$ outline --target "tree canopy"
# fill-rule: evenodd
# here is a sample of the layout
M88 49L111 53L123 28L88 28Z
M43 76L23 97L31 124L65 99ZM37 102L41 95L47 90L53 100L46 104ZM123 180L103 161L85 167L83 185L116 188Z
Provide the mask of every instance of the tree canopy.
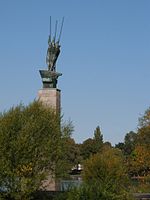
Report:
M128 193L127 184L128 186L128 178L126 169L124 165L124 158L122 152L119 150L111 147L107 148L105 147L101 152L94 155L84 162L84 168L83 177L85 182L89 185L93 184L97 184L97 186L101 192L101 198L104 199L127 199Z
M57 161L60 149L61 132L60 131L60 117L52 110L42 106L39 102L35 102L27 106L20 105L0 114L0 176L0 189L5 192L1 194L9 195L9 197L17 199L24 199L33 192L37 190L41 185L41 181L45 179L47 175L47 172L54 172L55 165Z
M83 160L87 159L91 156L99 152L100 152L100 151L103 146L103 136L102 134L99 126L98 125L94 131L94 136L93 138L89 138L83 142L81 146L80 147L81 155L83 158Z
M93 155L88 159L84 162L83 179L83 183L80 187L71 189L70 191L64 194L59 198L62 200L91 200L95 199L106 200L131 200L132 198L128 191L128 180L126 170L124 165L124 161L122 153L120 150L112 148L109 146L107 149L105 145L105 148L99 153Z

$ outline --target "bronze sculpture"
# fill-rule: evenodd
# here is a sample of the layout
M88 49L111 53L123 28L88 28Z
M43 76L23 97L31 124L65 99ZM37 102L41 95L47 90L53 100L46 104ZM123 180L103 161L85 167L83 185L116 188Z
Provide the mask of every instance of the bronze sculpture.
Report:
M57 81L58 77L62 75L61 73L56 72L56 62L60 53L60 46L59 44L62 31L64 21L64 17L63 17L61 26L60 31L60 33L57 41L56 42L57 26L57 22L56 20L55 29L55 33L53 39L51 39L51 16L50 19L50 33L48 42L48 46L46 58L46 62L48 69L49 70L40 70L40 74L42 79L43 84L43 88L56 88L57 86Z
M57 42L55 42L56 38L57 28L57 22L56 20L55 29L55 34L53 40L51 40L51 16L50 18L50 33L49 37L48 44L49 45L47 51L46 61L48 68L49 71L56 71L56 62L60 52L60 46L59 44L62 31L64 19L63 17L60 31L59 37Z
M49 71L56 71L56 62L60 52L60 46L57 41L56 44L53 39L53 41L49 43L49 46L47 52L46 61L48 68Z

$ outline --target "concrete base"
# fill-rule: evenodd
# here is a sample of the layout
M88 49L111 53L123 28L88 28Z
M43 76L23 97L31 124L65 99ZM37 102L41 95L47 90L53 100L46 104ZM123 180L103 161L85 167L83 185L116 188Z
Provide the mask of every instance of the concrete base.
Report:
M59 186L58 185L58 184L55 179L50 173L49 175L48 175L46 180L42 181L42 186L40 188L41 190L48 191L58 191Z
M40 89L38 92L38 99L41 103L42 101L42 104L48 107L50 107L54 109L55 111L60 113L61 107L61 102L60 104L61 100L60 101L61 94L60 96L61 92L59 89L53 88L42 88L44 89Z

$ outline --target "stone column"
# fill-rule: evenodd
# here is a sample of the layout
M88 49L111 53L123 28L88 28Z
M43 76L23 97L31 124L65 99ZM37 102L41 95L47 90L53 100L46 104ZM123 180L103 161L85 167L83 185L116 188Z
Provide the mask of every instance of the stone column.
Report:
M38 100L44 105L47 107L50 107L54 109L55 111L56 109L56 112L60 113L61 109L61 90L60 90L56 88L43 88L39 90L38 93Z
M50 107L56 111L58 113L62 112L61 111L61 90L58 89L57 86L58 77L62 75L61 73L51 71L47 70L41 70L39 71L42 79L43 87L43 88L38 91L38 100L44 105L50 108Z

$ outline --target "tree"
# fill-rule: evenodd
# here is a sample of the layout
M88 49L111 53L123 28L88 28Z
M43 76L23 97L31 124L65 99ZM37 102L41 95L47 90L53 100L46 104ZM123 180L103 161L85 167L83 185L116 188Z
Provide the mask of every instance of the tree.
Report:
M139 177L140 176L144 177L148 175L150 175L150 151L147 150L146 146L142 145L137 145L131 155L129 159L128 160L128 170L130 174L133 178L133 176Z
M119 142L119 143L115 145L116 146L114 147L120 149L124 154L124 148L125 144L123 142Z
M95 186L95 190L93 192L97 190L101 193L101 199L128 199L127 197L128 195L127 190L128 190L127 186L128 180L125 166L124 165L124 158L120 150L111 148L109 147L108 149L104 148L104 150L90 157L90 159L86 160L84 163L84 165L83 178L86 184L91 186L93 185Z
M124 140L124 144L123 153L127 156L129 156L131 154L135 147L137 139L137 133L136 133L132 131L130 131L130 132L126 134Z
M132 196L129 194L116 195L116 194L106 191L105 190L102 185L101 185L97 183L91 183L91 185L87 184L83 184L79 187L72 188L70 191L63 193L57 196L55 200L133 200Z
M112 146L110 142L107 141L103 143L103 148L111 148Z
M94 136L92 140L92 138L90 138L86 140L82 143L80 148L81 154L81 155L83 158L83 160L87 159L92 155L96 154L96 153L100 152L100 151L103 146L103 135L101 133L100 128L101 127L97 126L94 132Z
M136 133L132 131L130 131L130 132L126 134L124 139L124 143L119 143L116 145L114 146L117 148L121 149L124 154L124 155L129 156L131 154L135 147L137 140L137 133Z
M60 118L53 110L43 107L39 102L35 102L26 107L22 105L17 106L12 108L6 112L0 114L0 120L0 182L0 186L1 190L6 191L2 195L6 195L14 199L24 199L29 198L29 196L41 186L41 183L46 177L49 172L54 173L55 169L56 163L59 157L61 136L60 127Z
M140 118L139 119L139 124L137 138L137 144L140 145L145 145L149 151L150 149L150 108L148 108L145 112L143 116Z
M94 155L84 162L83 180L83 184L79 187L72 188L71 190L62 194L55 199L68 200L94 200L98 199L103 200L131 200L132 198L128 191L128 185L126 169L125 169L123 156L121 151L117 149L113 149L109 145L107 149L106 146L105 147L101 152Z
M74 139L70 138L62 138L62 141L61 146L62 144L61 150L62 148L61 154L59 160L57 164L57 176L61 178L67 178L65 177L69 178L69 174L71 171L71 169L79 163L81 159L80 158L80 153L79 149L78 144L75 143Z
M131 131L130 132L126 134L124 141L125 146L124 147L124 152L126 155L130 155L133 150L134 150L137 138L137 134L135 132Z
M143 116L139 118L139 128L150 127L150 106L145 112Z
M90 139L85 140L80 147L81 157L82 155L83 160L87 159L92 155L96 153L95 148L95 142L92 138L88 138Z
M65 177L69 178L69 173L70 173L72 168L80 162L81 158L80 154L80 150L79 145L75 143L75 140L71 137L74 130L74 129L73 125L71 121L69 121L65 123L64 122L61 128L62 130L61 147L62 150L60 154L59 160L57 164L57 167L56 172L58 177L64 178Z
M148 108L145 112L144 116L139 119L139 126L137 139L137 143L138 145L142 145L146 147L145 148L148 150L146 151L150 151L150 108Z
M94 136L93 140L94 138L95 147L95 151L98 152L99 152L102 147L103 143L103 134L102 136L100 128L101 127L97 126L94 132Z
M128 171L131 177L134 177L139 178L137 177L144 178L142 181L146 180L147 178L150 174L150 132L150 108L148 108L145 112L143 116L139 118L139 125L137 133L131 132L125 136L125 147L124 149L128 156L127 161Z

